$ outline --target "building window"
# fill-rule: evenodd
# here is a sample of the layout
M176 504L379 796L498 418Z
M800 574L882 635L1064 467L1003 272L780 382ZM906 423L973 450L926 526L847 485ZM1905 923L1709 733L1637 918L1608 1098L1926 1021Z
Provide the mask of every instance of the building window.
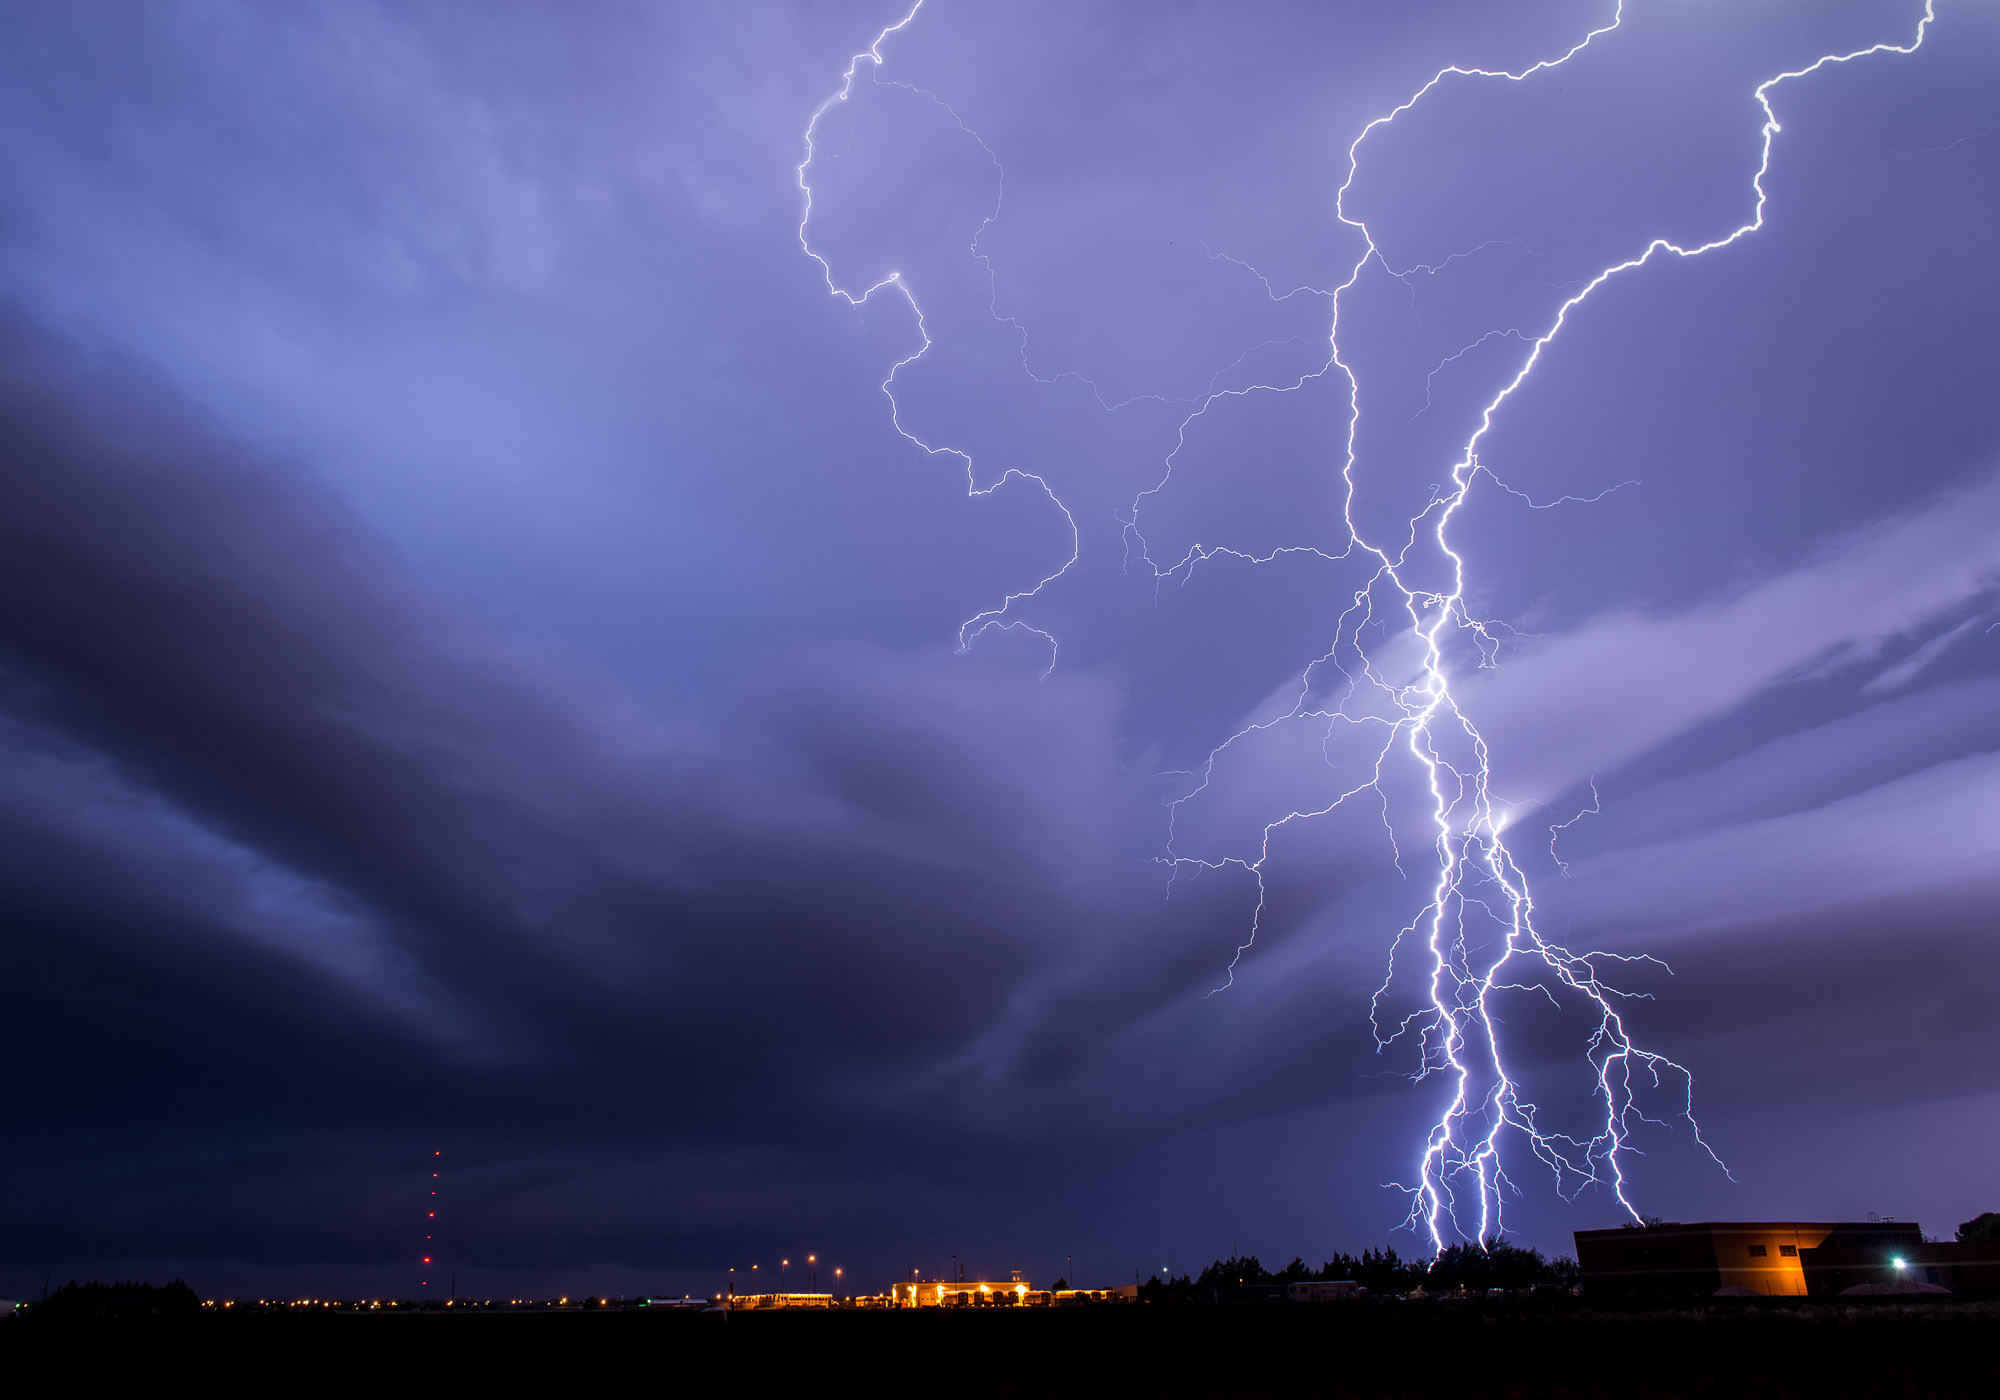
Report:
M1793 1258L1797 1257L1797 1247L1794 1245L1780 1245L1779 1249L1781 1257Z
M1748 1251L1751 1257L1762 1258L1767 1256L1767 1246L1759 1244L1748 1245Z

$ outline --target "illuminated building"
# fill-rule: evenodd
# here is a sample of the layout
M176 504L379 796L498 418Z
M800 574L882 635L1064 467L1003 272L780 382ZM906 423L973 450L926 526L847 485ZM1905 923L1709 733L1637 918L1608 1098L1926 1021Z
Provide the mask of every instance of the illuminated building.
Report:
M1676 1223L1574 1232L1582 1285L1587 1293L1612 1297L1630 1294L1712 1295L1721 1290L1769 1296L1804 1296L1809 1292L1805 1253L1830 1242L1883 1262L1923 1247L1918 1224L1891 1220L1854 1223L1800 1222L1726 1222Z
M728 1299L729 1306L738 1310L783 1308L831 1308L836 1306L834 1295L827 1293L780 1292L764 1294L735 1294Z
M1033 1289L1027 1282L1017 1278L1006 1282L974 1281L934 1281L899 1283L893 1287L894 1307L1049 1306L1054 1299L1050 1293Z

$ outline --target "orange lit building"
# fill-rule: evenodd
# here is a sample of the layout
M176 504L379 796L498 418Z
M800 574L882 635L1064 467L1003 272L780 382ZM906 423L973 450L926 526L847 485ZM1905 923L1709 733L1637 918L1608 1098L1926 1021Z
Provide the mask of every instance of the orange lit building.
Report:
M1053 1300L1051 1293L1034 1289L1026 1282L1017 1278L1007 1282L973 1281L928 1281L895 1284L893 1290L894 1305L899 1307L1048 1306Z
M728 1306L742 1310L781 1308L830 1308L836 1306L834 1296L829 1293L796 1293L787 1292L764 1294L735 1294L728 1299Z
M1574 1232L1582 1285L1587 1293L1610 1297L1637 1294L1712 1295L1723 1289L1768 1296L1805 1296L1809 1290L1803 1255L1832 1240L1884 1261L1922 1246L1921 1230L1915 1222L1873 1221L1863 1223L1793 1222L1725 1222L1677 1223Z

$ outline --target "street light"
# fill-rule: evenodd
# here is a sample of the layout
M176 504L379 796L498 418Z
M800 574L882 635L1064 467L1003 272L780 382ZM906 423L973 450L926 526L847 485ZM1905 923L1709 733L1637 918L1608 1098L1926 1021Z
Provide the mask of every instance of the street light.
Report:
M816 1291L816 1255L810 1253L807 1257L808 1267L808 1292Z
M785 1286L784 1282L785 1272L789 1265L789 1259L784 1257L781 1261L781 1267L779 1293L783 1294Z

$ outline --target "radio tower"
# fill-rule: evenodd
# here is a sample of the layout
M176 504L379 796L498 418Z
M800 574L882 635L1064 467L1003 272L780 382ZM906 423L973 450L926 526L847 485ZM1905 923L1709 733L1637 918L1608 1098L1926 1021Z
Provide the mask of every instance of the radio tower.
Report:
M428 1192L424 1231L424 1239L420 1287L428 1288L428 1274L431 1270L435 1253L434 1242L438 1204L438 1194L441 1164L441 1150L435 1150Z

